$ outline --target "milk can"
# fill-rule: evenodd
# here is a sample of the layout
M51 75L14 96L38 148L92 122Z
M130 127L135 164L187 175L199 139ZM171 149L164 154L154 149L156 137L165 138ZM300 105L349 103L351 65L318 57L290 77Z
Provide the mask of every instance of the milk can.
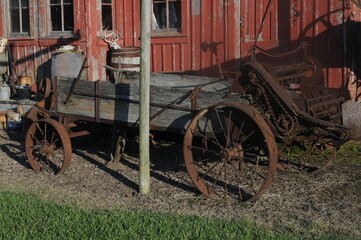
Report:
M0 86L0 100L9 100L10 96L10 87L6 86Z

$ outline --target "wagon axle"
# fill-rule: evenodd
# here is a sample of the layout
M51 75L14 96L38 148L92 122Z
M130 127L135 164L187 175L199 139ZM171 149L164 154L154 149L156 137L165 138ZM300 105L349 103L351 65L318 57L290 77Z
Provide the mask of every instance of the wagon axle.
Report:
M236 146L234 147L226 148L221 150L219 154L219 157L221 161L225 161L226 162L231 160L232 159L238 159L243 157L243 149L241 145L242 144L236 144Z
M45 154L49 154L53 156L56 149L55 144L51 143L50 144L48 143L43 142L41 148L40 146L39 152Z

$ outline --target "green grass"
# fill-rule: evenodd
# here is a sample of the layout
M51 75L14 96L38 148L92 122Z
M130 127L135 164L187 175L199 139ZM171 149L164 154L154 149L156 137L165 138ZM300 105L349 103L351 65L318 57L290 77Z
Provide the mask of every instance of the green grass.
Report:
M119 239L220 239L224 240L229 239L299 239L312 238L305 236L301 237L293 233L273 233L246 221L228 221L216 219L210 219L199 217L185 216L147 212L114 210L110 211L102 210L90 210L61 205L36 198L32 195L6 192L0 193L0 239ZM312 239L331 239L328 237L314 237L313 235Z
M338 154L337 158L342 160L342 162L346 162L354 164L361 164L361 142L358 142L354 143L348 143L342 146L338 153Z

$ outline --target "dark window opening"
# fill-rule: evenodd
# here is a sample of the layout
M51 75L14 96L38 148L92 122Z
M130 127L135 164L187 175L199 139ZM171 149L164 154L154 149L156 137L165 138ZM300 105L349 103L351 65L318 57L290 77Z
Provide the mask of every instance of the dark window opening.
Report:
M181 0L153 0L153 30L173 30L180 31L182 26L181 24L182 20L181 11Z
M112 0L102 0L102 29L105 30L113 30L113 19L112 8L113 8L112 4Z
M29 1L27 0L9 0L10 4L10 16L11 32L14 33L29 33L30 31L30 27L29 6Z
M73 1L71 0L50 0L50 7L51 21L52 31L73 31L74 29L74 20L73 5Z

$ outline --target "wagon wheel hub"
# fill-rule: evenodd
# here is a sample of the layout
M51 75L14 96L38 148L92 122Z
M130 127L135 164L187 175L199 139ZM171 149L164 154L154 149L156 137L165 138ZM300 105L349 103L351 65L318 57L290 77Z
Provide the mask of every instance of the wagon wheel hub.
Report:
M227 149L224 149L226 150L222 150L219 154L219 157L221 161L228 161L230 158L229 153Z
M236 146L230 147L226 149L221 150L219 154L219 157L221 161L230 161L232 159L238 158L242 158L243 156L243 149L240 143L235 145Z
M45 144L40 148L40 152L42 153L49 154L54 154L54 152L55 148L53 144Z

